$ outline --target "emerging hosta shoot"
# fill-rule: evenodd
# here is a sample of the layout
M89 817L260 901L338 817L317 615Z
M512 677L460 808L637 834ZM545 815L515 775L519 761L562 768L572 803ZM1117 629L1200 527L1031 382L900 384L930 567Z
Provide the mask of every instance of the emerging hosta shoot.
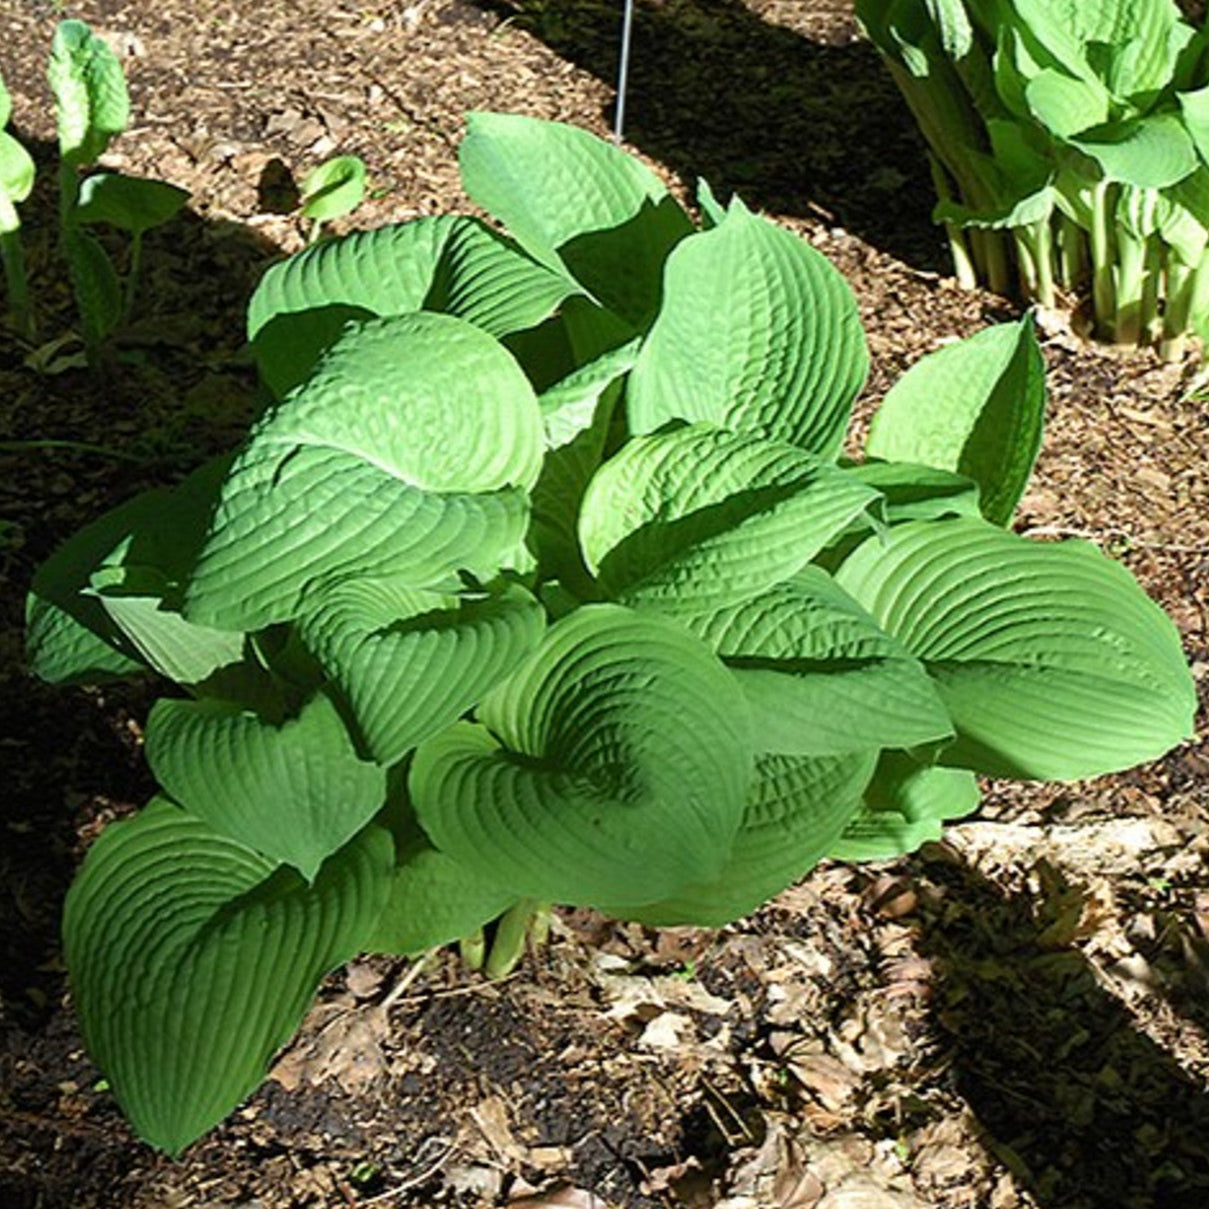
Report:
M959 279L1010 294L1018 282L1024 297L1052 307L1057 287L1090 295L1096 328L1108 340L1159 344L1166 355L1177 356L1185 336L1209 332L1209 32L1184 20L1175 0L857 0L856 13L889 66L929 145L939 202L935 217L947 227Z
M138 496L79 532L38 571L28 604L29 661L44 679L68 684L150 671L172 683L147 720L146 753L163 793L95 843L66 901L65 952L85 1038L136 1131L176 1153L252 1092L327 970L362 949L407 955L469 937L501 916L491 970L507 962L538 903L580 904L646 923L719 925L750 912L830 855L876 859L911 850L978 805L977 775L1084 778L1157 757L1190 734L1194 695L1175 627L1122 569L1089 544L1028 542L1006 528L1038 450L1046 388L1030 320L1004 325L921 360L887 396L860 464L839 457L868 356L855 302L839 274L809 245L733 200L700 229L642 164L576 128L479 113L461 148L466 191L512 234L470 217L435 217L319 243L268 271L250 304L249 333L273 402L235 454L204 466L177 488Z

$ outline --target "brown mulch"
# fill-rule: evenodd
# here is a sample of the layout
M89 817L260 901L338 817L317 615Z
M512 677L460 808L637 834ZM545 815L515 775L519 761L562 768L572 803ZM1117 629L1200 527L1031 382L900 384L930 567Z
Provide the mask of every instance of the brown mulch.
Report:
M242 307L265 263L300 246L303 232L287 211L291 183L327 155L352 151L367 160L374 194L351 220L358 227L463 208L454 159L465 111L503 108L609 130L621 0L264 0L98 0L68 5L10 0L0 11L0 62L23 136L46 141L54 134L42 77L46 46L61 14L87 18L125 57L135 119L108 162L190 188L190 212L148 240L142 307L100 370L27 365L28 349L0 334L0 439L85 441L103 452L41 448L1 456L0 613L0 1121L0 1204L18 1209L488 1205L810 1209L1195 1209L1209 1203L1209 892L1205 742L1187 745L1151 767L1099 781L1039 789L991 785L981 814L914 858L863 868L829 864L750 919L720 932L646 931L578 912L560 916L551 944L502 984L486 984L445 954L415 975L403 962L368 958L331 977L300 1036L253 1099L174 1163L133 1140L79 1046L56 940L62 894L88 841L151 792L139 742L151 689L55 690L31 681L21 667L21 606L31 570L78 525L145 485L167 481L236 440L258 403L242 337ZM842 0L645 0L639 7L626 132L628 144L681 190L702 175L797 230L834 260L855 289L869 333L874 366L861 412L923 351L1019 312L1005 300L956 289L935 227L926 162L903 107ZM1150 353L1087 347L1059 314L1040 316L1052 391L1048 439L1018 526L1039 536L1084 535L1122 559L1176 621L1202 690L1209 675L1209 412L1196 387L1197 361L1162 366ZM43 338L64 334L72 320L53 245L54 192L48 182L24 211Z

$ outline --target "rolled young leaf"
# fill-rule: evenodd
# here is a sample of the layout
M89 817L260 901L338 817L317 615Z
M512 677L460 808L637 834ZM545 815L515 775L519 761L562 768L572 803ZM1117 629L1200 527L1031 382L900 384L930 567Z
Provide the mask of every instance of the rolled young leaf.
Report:
M310 172L304 180L300 189L301 213L303 218L323 222L348 214L358 206L366 194L366 165L355 155L341 155L323 162Z
M216 831L277 861L293 865L310 882L325 859L360 830L381 807L386 795L386 770L359 758L334 702L322 691L305 704L298 715L276 726L237 704L211 698L195 701L160 699L152 709L147 725L146 756L154 774L173 799Z
M911 853L926 843L942 838L943 822L964 817L976 809L981 795L975 775L966 769L921 765L904 752L884 751L859 808L827 853L827 857L851 861L884 860Z
M830 262L801 238L751 213L735 198L720 226L685 239L668 258L662 306L632 373L627 394L630 425L635 433L652 432L673 419L714 422L719 426L792 444L823 458L834 458L842 442L853 402L866 379L868 356L856 302L846 282Z
M419 747L412 765L409 787L419 821L435 845L488 880L514 889L519 897L576 904L637 904L670 895L686 884L715 876L723 866L739 823L752 769L750 719L734 679L701 642L670 622L609 604L583 607L553 626L536 652L479 706L477 725L462 722Z
M1086 542L1044 543L1029 541L984 522L957 517L942 521L908 523L863 543L839 568L835 579L928 668L957 730L957 741L941 754L942 762L992 775L1042 779L1076 779L1119 770L1157 757L1191 734L1196 697L1175 626L1123 569Z
M1025 489L1041 446L1046 395L1044 362L1036 340L1032 317L1027 315L1018 323L997 325L922 357L891 388L871 422L866 454L891 462L917 463L961 474L979 484L982 515L997 524L1007 524Z
M323 975L364 948L384 905L392 871L394 845L387 829L372 824L325 864L311 887L293 872L229 839L163 799L156 799L133 819L110 826L92 848L66 899L63 930L65 956L81 1029L90 1052L135 1131L150 1143L174 1155L228 1114L263 1078L269 1061L298 1026Z
M125 129L129 119L129 99L121 64L109 46L82 21L65 19L56 27L47 75L57 104L58 139L61 158L70 166L92 163L105 151L111 138Z

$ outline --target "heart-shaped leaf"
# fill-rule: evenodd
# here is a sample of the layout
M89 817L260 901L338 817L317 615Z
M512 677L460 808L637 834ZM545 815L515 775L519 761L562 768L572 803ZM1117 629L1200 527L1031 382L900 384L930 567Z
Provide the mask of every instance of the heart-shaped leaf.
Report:
M295 873L244 847L160 798L131 820L110 826L92 848L64 904L64 948L78 1017L88 1048L138 1135L174 1155L231 1111L262 1080L270 1057L296 1030L323 974L362 950L383 907L391 878L394 845L386 828L371 826L327 862L310 887Z
M580 283L604 306L638 329L645 327L658 309L665 258L677 242L693 230L689 219L658 178L637 159L579 128L510 114L472 113L458 154L463 186L470 199L503 222L513 236L540 262Z
M298 615L306 595L323 581L351 575L396 577L416 587L443 585L460 569L488 580L520 545L527 520L526 488L532 486L540 470L544 441L537 399L519 366L495 340L466 322L443 315L420 313L370 321L349 331L332 348L309 380L259 422L224 485L217 511L187 591L186 617L219 628L254 629Z
M595 474L583 499L579 535L586 563L612 597L628 604L679 612L703 612L735 604L781 582L805 566L827 541L879 498L878 493L852 476L790 445L721 429L704 422L631 440Z
M751 773L751 739L746 706L731 676L702 643L672 623L611 605L584 606L551 628L537 651L481 704L478 725L460 723L419 747L411 769L410 789L419 821L436 846L485 878L543 902L636 904L667 896L687 883L717 876L739 823Z
M350 318L399 315L421 310L453 314L497 337L526 329L544 320L576 287L561 274L550 271L476 218L439 216L352 234L316 245L270 268L263 276L248 306L248 331L263 377L280 398L306 378L323 352L337 340Z
M446 728L508 674L540 639L544 628L544 611L526 590L513 584L496 594L458 597L404 587L388 580L358 579L341 582L321 594L301 624L302 639L346 698L369 751L380 764L391 765L420 742Z
M298 716L276 726L236 704L211 698L194 701L162 699L153 706L147 725L146 756L157 779L177 802L218 832L275 860L295 866L310 882L325 859L346 842L381 808L386 794L386 772L381 766L360 760L334 702L320 692L304 706Z
M866 450L870 456L892 462L917 463L957 473L979 484L982 514L997 524L1007 524L1025 488L1041 445L1046 396L1044 363L1029 315L1016 324L1000 324L923 357L890 389L871 424Z
M864 542L838 569L836 580L929 669L959 736L942 755L942 761L988 774L1028 778L1075 779L1122 769L1158 756L1191 734L1196 697L1174 625L1123 569L1086 542L1041 543L1025 540L985 522L955 517L945 521L908 523Z

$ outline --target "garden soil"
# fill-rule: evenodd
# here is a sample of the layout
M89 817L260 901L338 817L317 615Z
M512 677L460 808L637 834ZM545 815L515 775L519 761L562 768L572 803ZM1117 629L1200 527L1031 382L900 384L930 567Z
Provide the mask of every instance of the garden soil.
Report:
M722 931L649 931L580 912L559 914L550 943L499 984L466 972L450 952L421 965L366 958L329 977L297 1041L277 1057L263 1089L175 1162L134 1140L80 1046L56 931L64 889L90 841L152 791L140 739L153 687L51 690L22 670L21 605L32 571L66 535L113 503L235 444L254 411L255 386L243 345L242 308L263 267L304 241L291 209L301 175L332 153L357 153L368 163L373 196L350 220L359 227L465 208L454 157L467 110L502 109L610 129L622 0L128 0L0 0L0 59L22 135L36 141L43 184L24 210L41 337L32 347L0 335L0 439L42 443L1 453L0 658L0 1203L10 1209L284 1209L288 1206L520 1206L577 1209L1198 1209L1209 1204L1209 749L1192 742L1150 767L1093 782L1025 789L989 784L981 813L910 859L859 868L830 862L752 917ZM905 109L842 0L640 0L625 141L687 198L701 175L722 195L735 191L828 254L852 284L869 332L873 366L861 413L922 353L1020 312L1010 300L957 289L934 226L926 158ZM1039 538L1082 536L1123 561L1176 620L1201 690L1209 679L1209 412L1194 355L1179 363L1085 344L1077 313L1038 314L1051 391L1046 447L1016 527ZM147 241L145 289L131 323L96 370L81 369L67 288L54 251L53 130L43 64L55 23L64 14L88 19L123 56L134 119L106 162L191 189L190 210Z

